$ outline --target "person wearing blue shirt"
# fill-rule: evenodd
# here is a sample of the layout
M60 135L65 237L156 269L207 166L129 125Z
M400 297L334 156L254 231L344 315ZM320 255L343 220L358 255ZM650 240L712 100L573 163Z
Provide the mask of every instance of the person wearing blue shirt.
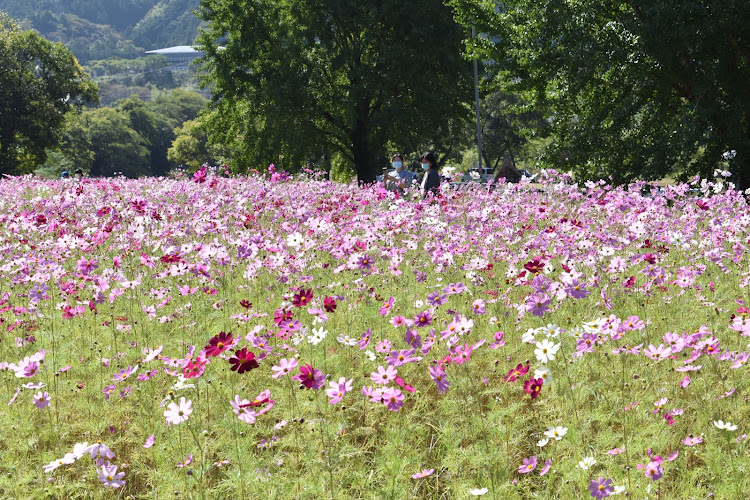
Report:
M407 189L415 184L417 176L416 174L405 169L403 162L403 157L400 153L396 153L392 157L391 161L395 171L390 172L385 175L386 189L391 190L397 190L400 195L404 196L404 190Z

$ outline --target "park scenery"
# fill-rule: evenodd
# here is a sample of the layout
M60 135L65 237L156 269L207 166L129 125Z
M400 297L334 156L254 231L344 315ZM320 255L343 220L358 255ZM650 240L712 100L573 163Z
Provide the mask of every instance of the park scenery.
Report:
M375 186L330 183L311 171L292 176L271 166L266 173L226 178L204 168L184 178L49 180L22 176L0 182L1 261L0 422L0 491L4 498L592 498L745 498L749 482L747 365L750 324L747 208L725 171L684 184L612 186L603 181L575 184L568 175L542 170L536 182L452 189L445 183L438 197L412 200Z

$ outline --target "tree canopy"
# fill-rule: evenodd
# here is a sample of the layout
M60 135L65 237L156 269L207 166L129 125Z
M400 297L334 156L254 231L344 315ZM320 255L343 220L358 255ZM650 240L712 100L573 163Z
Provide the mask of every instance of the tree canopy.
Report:
M97 102L97 85L89 79L71 52L61 44L49 42L35 32L23 30L4 13L0 13L0 117L0 173L18 174L28 171L46 159L46 149L56 145L59 139L59 131L66 113L85 102Z
M199 15L208 25L197 40L206 52L205 67L217 110L212 139L235 145L236 159L253 168L282 156L285 162L299 165L333 154L355 168L360 181L373 181L390 144L402 150L430 143L438 149L450 134L451 122L467 116L471 99L471 65L460 56L464 30L454 21L451 9L439 0L384 1L354 0L202 0Z
M738 0L711 2L700 0L616 0L550 1L518 0L453 0L459 21L485 35L468 48L488 61L488 67L505 90L519 93L547 112L556 133L552 155L556 164L571 168L582 179L611 175L616 182L637 178L655 179L669 174L708 173L721 162L724 151L736 150L736 156L728 161L736 183L743 188L750 187L750 23L750 2Z

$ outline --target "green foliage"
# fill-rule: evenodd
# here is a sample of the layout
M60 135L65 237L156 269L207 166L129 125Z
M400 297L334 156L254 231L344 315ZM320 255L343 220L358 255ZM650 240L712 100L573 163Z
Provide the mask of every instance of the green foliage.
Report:
M83 103L97 101L97 87L83 70L71 52L60 43L51 43L33 31L24 31L4 14L0 12L0 117L0 172L16 174L31 170L36 165L45 161L45 150L56 145L59 139L59 129L63 123L65 114Z
M121 174L131 178L150 174L149 167L150 153L148 140L132 128L128 115L112 108L101 108L83 113L80 119L84 121L94 156L89 175L94 176L110 176Z
M129 177L148 175L162 176L167 174L171 167L181 163L168 159L167 152L176 137L175 128L196 118L207 101L198 94L178 89L173 91L157 93L152 101L146 102L134 96L121 100L112 108L103 108L96 110L86 110L69 118L62 129L62 139L59 147L45 165L36 170L37 174L57 177L64 169L69 171L79 168L93 176L108 176L118 172Z
M135 43L139 44L145 47L165 47L190 44L198 34L198 27L201 21L193 14L199 5L200 0L168 0L158 2L146 15L135 24L130 32Z
M182 126L175 129L175 138L167 152L167 156L172 165L180 165L191 171L195 171L205 163L212 165L216 165L220 163L216 158L215 153L209 148L208 141L208 132L199 120L189 120L184 122Z
M146 104L135 95L117 104L117 109L122 110L129 120L130 127L144 139L149 153L150 175L162 176L167 174L170 166L167 156L167 150L170 146L175 136L173 131L174 127L172 121L167 117L148 108Z
M548 123L543 118L541 113L531 108L517 96L500 91L496 91L487 95L481 102L482 150L483 161L486 166L494 168L500 166L506 154L515 159L529 140L529 136L536 134L542 136L548 133Z
M250 167L270 163L280 152L288 165L299 166L322 157L327 152L335 153L355 168L360 181L373 181L380 168L378 159L387 156L386 144L415 147L419 144L433 144L439 150L450 136L450 123L468 115L471 96L471 66L459 56L463 31L453 20L451 10L438 0L388 1L374 3L366 0L260 0L247 2L236 0L203 0L199 15L208 25L198 39L205 53L206 81L214 91L219 120L213 124L213 139L233 145L239 162Z
M722 152L734 149L737 153L730 166L740 187L750 187L750 41L750 3L742 1L708 2L700 0L637 1L552 1L512 0L500 3L488 0L453 0L460 22L487 35L469 46L469 52L491 60L490 68L505 91L519 92L542 109L548 109L557 136L550 150L554 164L571 169L582 179L610 175L618 182L636 178L655 179L671 173L709 173L721 160Z

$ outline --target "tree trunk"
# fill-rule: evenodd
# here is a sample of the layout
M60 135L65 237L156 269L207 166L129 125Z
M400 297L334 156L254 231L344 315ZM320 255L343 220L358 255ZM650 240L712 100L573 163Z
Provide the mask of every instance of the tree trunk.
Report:
M739 191L744 191L750 187L750 154L744 153L739 161L735 180L734 178L735 188ZM729 180L732 180L731 176Z
M366 109L359 108L354 128L350 131L349 135L355 167L359 183L370 183L376 180L376 176L378 175L374 152L372 150L367 122Z

